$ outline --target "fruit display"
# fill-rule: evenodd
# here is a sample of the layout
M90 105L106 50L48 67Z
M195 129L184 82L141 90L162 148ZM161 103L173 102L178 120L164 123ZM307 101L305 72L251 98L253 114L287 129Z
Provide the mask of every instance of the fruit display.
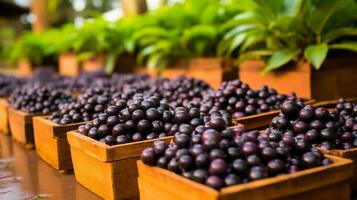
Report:
M349 149L354 148L357 146L356 122L355 117L352 117L354 112L353 110L355 106L354 104L341 102L337 104L337 111L332 111L322 108L317 108L310 106L305 106L296 102L288 101L282 105L280 114L272 120L270 127L265 132L269 138L276 140L282 139L283 141L300 146L300 148L306 148L310 145L313 145L324 148L328 150L335 149Z
M66 104L62 104L57 111L54 112L49 119L54 122L62 125L80 122L88 121L92 120L97 117L99 113L103 112L110 102L111 98L110 91L105 88L100 89L96 88L94 89L90 89L76 100L72 102Z
M110 78L111 77L107 74L101 71L97 71L93 72L84 72L80 74L76 77L70 78L68 78L67 82L67 86L70 91L77 92L85 92L88 88L95 87L91 85L96 85L97 82L103 80L109 80Z
M232 115L232 117L237 119L242 117L261 113L266 112L273 110L278 110L283 102L287 100L303 101L304 99L298 98L293 92L289 95L281 94L277 93L275 89L264 86L258 90L254 90L249 87L249 85L239 80L235 80L231 81L223 82L217 90L213 90L204 96L203 105L207 107L211 107L213 109L224 110Z
M0 97L6 97L10 96L13 91L17 88L21 86L26 83L26 79L22 78L19 78L14 76L10 76L2 75L0 73Z
M266 134L260 134L258 130L249 131L245 131L244 128L234 129L226 127L222 118L217 117L210 119L209 123L194 135L192 130L185 132L181 131L174 136L173 144L168 145L161 141L156 141L153 146L144 150L141 155L141 160L145 165L156 166L169 170L196 182L204 184L218 190L224 187L230 186L279 175L292 173L309 168L331 164L331 160L327 158L318 150L307 145L303 146L294 144L294 137L292 143L288 143L281 138L273 138ZM300 144L297 138L295 143Z
M22 87L18 88L13 92L9 98L9 102L11 106L18 110L29 113L40 114L49 114L57 110L60 105L66 103L74 101L73 97L66 93L60 89L50 89L46 87L38 85L27 84Z
M339 101L336 106L336 109L339 114L345 119L340 123L342 123L340 131L342 132L341 137L342 141L346 141L347 140L351 142L353 142L349 145L344 145L347 147L351 145L354 147L357 147L357 104L355 103L347 102L343 99L339 99Z
M118 100L113 106L108 106L103 114L101 114L91 122L81 126L77 129L80 133L109 145L120 144L147 139L152 139L166 136L169 132L172 125L171 122L174 117L172 108L171 108L166 104L160 104L159 99L155 97L151 97L144 99L142 95L135 95L131 101Z
M211 89L209 85L206 82L192 78L192 77L179 76L171 80L163 81L162 84L158 84L151 88L152 89L148 92L152 95L158 96L163 102L168 103L174 108L183 106L187 105L191 101L197 102L201 101L203 96L207 91Z
M146 97L142 94L136 94L133 98L127 101L122 99L115 102L115 104L107 107L103 113L99 114L92 122L82 125L78 129L79 132L92 138L100 141L109 145L119 144L163 137L170 135L174 135L181 132L197 134L203 130L205 124L209 123L212 118L219 117L223 119L218 121L212 121L218 126L226 127L230 122L230 119L218 113L207 113L201 112L196 104L191 103L186 107L171 108L167 103L160 103L160 99L155 96ZM184 140L186 138L180 138Z

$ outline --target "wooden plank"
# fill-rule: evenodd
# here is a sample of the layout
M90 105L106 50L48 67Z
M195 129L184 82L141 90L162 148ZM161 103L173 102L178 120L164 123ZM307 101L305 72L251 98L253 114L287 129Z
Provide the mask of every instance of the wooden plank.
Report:
M9 123L8 112L8 105L7 98L0 98L0 133L7 135L11 134L10 133Z
M76 181L101 197L105 199L138 199L139 196L137 182L138 173L137 172L136 161L138 160L143 149L152 145L152 143L159 139L150 140L119 145L109 146L74 131L70 131L67 135L70 147ZM161 138L166 142L170 142L172 137Z
M167 199L178 200L183 200L187 199L194 200L201 200L205 199L214 200L253 199L315 199L319 197L323 199L349 199L350 191L348 185L348 180L352 175L352 162L349 160L332 156L327 156L333 160L333 165L318 167L301 171L293 174L281 175L276 177L268 178L252 182L224 188L219 191L214 190L206 186L187 179L172 172L156 167L145 166L141 161L137 162L139 174L139 182L140 196L141 200Z
M86 136L81 134L76 131L70 131L67 135L70 145L75 147L84 151L89 155L103 162L110 162L129 158L136 157L136 155L140 155L142 150L146 148L151 146L154 141L159 140L157 139L145 140L141 141L118 145L109 146L105 144ZM161 140L165 141L169 143L172 139L172 135L167 137L159 138Z
M66 172L72 170L73 168L69 145L67 139L66 133L71 130L75 130L81 125L86 123L84 122L65 125L60 125L52 122L46 117L33 117L34 136L37 154L47 163L51 165L54 168L62 172Z
M357 152L357 148L355 148L347 150L340 150L338 149L328 150L321 148L319 149L325 154L331 155L343 158L350 159L353 161L353 176L351 179L351 187L352 191L356 192L357 190Z

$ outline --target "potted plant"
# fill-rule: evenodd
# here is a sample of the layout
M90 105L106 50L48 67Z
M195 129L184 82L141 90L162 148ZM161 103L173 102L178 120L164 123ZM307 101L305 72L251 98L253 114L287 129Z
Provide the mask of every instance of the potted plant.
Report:
M70 76L75 76L79 75L82 70L75 51L74 52L73 43L75 42L76 38L76 27L72 24L67 24L60 28L61 37L57 39L61 41L58 47L59 55L58 59L59 65L59 73L63 75Z
M54 43L51 41L55 38L54 36L55 32L51 30L41 33L25 33L22 37L17 40L11 49L10 57L9 58L12 63L17 63L19 72L19 75L27 76L32 74L33 69L38 66L56 66L56 49Z
M121 55L125 54L130 46L126 43L130 42L129 37L131 32L130 23L126 23L123 19L116 22L108 22L101 18L97 18L95 19L86 21L83 26L74 30L72 36L73 37L70 49L77 53L78 61L82 62L82 70L86 72L101 70L108 72L111 72L115 70L120 71L124 71L128 69L120 69L118 66L121 60ZM123 62L128 65L127 61Z
M159 74L171 78L176 75L180 74L184 74L204 80L217 88L222 80L223 67L222 59L216 56L215 50L219 35L215 27L237 12L233 3L226 3L218 1L185 1L167 7L163 7L142 17L149 24L135 32L133 36L134 41L138 50L138 64L146 64L150 72L154 74Z
M267 1L255 0L251 1L240 1L241 12L222 26L227 30L219 45L219 53L226 55L237 55L239 66L239 77L253 87L259 87L264 83L276 88L280 92L296 92L299 96L321 100L326 99L332 99L342 96L346 97L357 96L356 82L357 78L356 58L345 50L357 52L357 44L356 40L357 30L353 24L356 20L357 4L354 0L320 1L311 0L290 2L285 0ZM257 59L260 61L254 61L250 59Z

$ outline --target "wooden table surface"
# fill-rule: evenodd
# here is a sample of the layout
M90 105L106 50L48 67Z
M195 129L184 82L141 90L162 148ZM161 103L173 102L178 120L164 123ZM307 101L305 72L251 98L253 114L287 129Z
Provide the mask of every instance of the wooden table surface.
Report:
M89 191L75 181L73 174L61 174L40 159L37 155L35 150L29 150L14 142L11 137L0 134L0 199L16 200L29 199L63 199L70 200L74 199L83 200L96 200L101 199L93 193Z

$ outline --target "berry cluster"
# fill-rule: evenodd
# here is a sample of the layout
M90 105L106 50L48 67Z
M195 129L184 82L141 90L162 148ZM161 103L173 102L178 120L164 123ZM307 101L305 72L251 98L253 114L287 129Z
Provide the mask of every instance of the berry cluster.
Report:
M49 88L36 85L26 85L22 87L15 90L11 95L9 99L10 105L16 109L29 113L44 114L48 114L57 110L60 105L66 103L73 102L74 100L72 97L63 91L58 89L49 89Z
M281 139L288 143L301 146L303 149L312 144L329 150L332 149L349 149L357 146L357 134L352 132L353 125L348 123L346 119L334 111L329 111L323 108L315 108L311 106L304 106L295 102L289 101L282 105L280 114L272 120L270 127L266 131L267 135L275 140Z
M343 99L340 99L336 106L336 109L339 114L343 117L342 126L340 130L342 132L340 136L346 139L352 136L353 138L357 138L357 104L349 102L347 102ZM357 140L353 140L353 147L357 147Z
M276 90L264 86L259 90L254 90L250 88L247 84L242 82L239 80L232 80L234 81L223 82L219 89L211 91L211 92L204 96L203 106L204 105L218 109L223 110L233 115L233 118L238 118L255 114L279 109L280 105L287 100L291 100L302 101L302 99L298 99L294 93L290 94L291 95L278 94Z
M209 85L203 81L188 77L183 76L179 76L172 80L161 81L150 89L149 94L152 95L158 96L163 102L168 103L174 108L183 106L187 105L191 101L199 102L202 98L203 94L210 89Z
M104 112L105 108L109 105L111 98L110 92L106 89L101 89L97 88L95 89L91 89L89 90L77 100L73 102L66 104L61 105L57 111L52 114L50 120L56 123L65 125L66 124L81 122L88 121L92 120L97 117L99 113Z
M319 151L309 146L302 148L291 143L287 143L280 138L279 140L270 138L267 134L262 134L258 131L252 131L246 132L243 128L239 127L235 129L225 127L224 119L217 117L211 119L207 124L199 130L187 130L176 133L174 137L173 144L168 145L162 141L156 141L153 146L144 150L141 155L141 159L144 164L152 166L157 166L174 172L194 181L207 185L218 190L223 187L235 185L282 174L293 173L305 169L329 164L332 162Z
M166 104L160 103L158 98L152 97L146 99L141 95L138 94L133 97L133 99L127 102L123 100L119 100L112 106L107 107L104 113L100 114L91 122L81 126L78 129L79 132L92 138L100 141L109 145L120 144L139 141L146 139L152 139L166 136L170 131L172 124L170 123L174 117L173 110Z
M10 96L13 91L17 88L20 87L26 83L26 80L21 78L18 78L13 76L9 76L1 75L0 73L0 97L6 97Z

